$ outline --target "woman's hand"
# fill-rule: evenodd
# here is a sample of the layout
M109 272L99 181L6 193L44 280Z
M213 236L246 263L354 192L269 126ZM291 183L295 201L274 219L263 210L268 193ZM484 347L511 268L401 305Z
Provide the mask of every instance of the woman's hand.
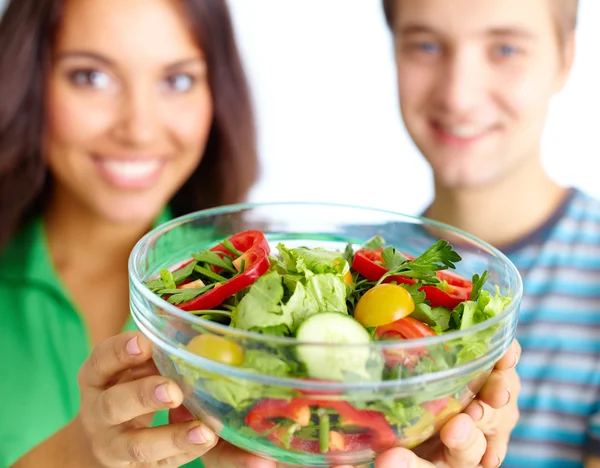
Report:
M159 410L177 408L182 404L183 395L181 390L171 379L158 375L151 357L151 346L149 341L138 332L128 332L109 339L97 346L81 368L79 376L79 383L81 394L81 407L77 420L88 443L89 454L98 466L109 467L125 466L129 467L180 466L201 456L216 445L217 439L213 432L197 420L184 421L159 427L149 427L154 413Z

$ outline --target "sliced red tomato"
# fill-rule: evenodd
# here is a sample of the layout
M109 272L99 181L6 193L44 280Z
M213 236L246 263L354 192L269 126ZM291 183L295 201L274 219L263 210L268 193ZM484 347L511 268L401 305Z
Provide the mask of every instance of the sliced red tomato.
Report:
M375 338L380 339L403 339L408 340L428 337L437 335L432 329L418 320L411 317L406 317L388 325L377 327L375 331ZM420 346L407 349L389 349L384 351L386 365L391 368L401 365L412 370L420 358L426 355L427 351L424 347Z
M421 406L422 407L430 412L435 416L436 416L440 413L447 407L450 400L452 396L448 396L437 400L429 401L422 403Z
M421 287L420 290L424 292L427 300L430 301L431 307L445 307L451 310L457 307L462 302L469 300L472 288L465 288L453 286L448 284L444 290L441 289L433 285L426 285Z
M408 316L387 325L377 327L375 331L375 338L380 339L398 338L407 339L414 339L423 338L437 335L429 326L414 318Z
M469 300L472 288L472 282L456 274L441 270L436 272L436 276L442 281L446 282L444 290L434 285L426 285L418 288L425 293L427 299L430 303L431 307L446 307L452 310L462 302ZM361 249L356 252L352 264L353 269L370 281L377 281L389 271L384 265L382 254L383 249L373 250L367 250ZM417 280L398 275L386 277L383 282L388 283L395 282L399 284L415 284ZM403 253L410 261L416 257Z
M378 281L388 270L384 265L382 254L383 248L375 250L366 250L362 249L357 251L354 256L352 264L352 268L357 272L370 281ZM417 282L413 279L402 276L391 276L384 279L384 283L389 283L394 282L404 284L414 284Z

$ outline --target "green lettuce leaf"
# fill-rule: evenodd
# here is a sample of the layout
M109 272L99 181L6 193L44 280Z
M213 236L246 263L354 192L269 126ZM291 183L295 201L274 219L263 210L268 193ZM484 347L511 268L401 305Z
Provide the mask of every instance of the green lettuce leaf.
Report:
M222 375L216 375L194 366L187 364L176 357L179 372L183 375L185 380L196 389L209 395L214 399L230 406L238 411L242 411L253 405L256 401L265 398L291 398L293 389L274 386L268 386L248 380L229 377ZM246 352L244 362L241 367L253 373L283 377L289 376L293 371L290 364L273 352L265 350L250 350Z
M360 402L352 401L351 404L358 409L376 411L384 414L388 422L399 427L406 427L421 417L424 411L422 407L410 401L390 398L385 398L387 399L363 401Z
M232 313L232 322L231 326L237 328L245 330L256 330L266 332L270 330L278 330L277 334L281 334L281 327L284 326L289 330L292 326L293 322L293 317L288 309L283 310L281 302L284 296L284 289L282 283L282 278L275 270L260 277L252 286L246 295L242 298L237 306Z
M286 248L283 244L279 244L277 248L283 260L283 263L289 272L300 273L307 277L317 274L329 273L336 274L343 276L350 268L348 261L344 257L344 253L340 252L332 251L321 248L308 248L302 247L290 249Z

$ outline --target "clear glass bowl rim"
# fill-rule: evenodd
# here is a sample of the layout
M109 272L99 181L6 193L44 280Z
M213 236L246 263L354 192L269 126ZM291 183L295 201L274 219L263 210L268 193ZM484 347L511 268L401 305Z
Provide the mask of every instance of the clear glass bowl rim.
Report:
M457 228L424 217L407 215L392 211L364 206L333 203L311 202L266 202L264 203L247 203L230 205L193 212L173 219L154 228L137 242L130 254L128 264L130 281L134 289L156 306L181 320L197 325L222 335L250 339L264 343L282 345L298 345L332 347L344 347L349 345L300 341L293 337L281 337L262 334L233 328L201 318L182 310L156 295L145 285L137 270L136 265L143 251L144 246L161 234L177 226L210 216L238 212L244 210L274 206L301 206L366 210L395 216L400 221L433 226L444 229L466 238L482 249L497 257L509 267L514 285L511 302L502 313L486 321L464 330L453 331L441 335L411 340L395 341L388 340L353 346L366 346L373 349L381 350L411 348L438 344L459 339L474 334L492 327L517 311L523 292L522 279L514 264L499 250L487 243Z

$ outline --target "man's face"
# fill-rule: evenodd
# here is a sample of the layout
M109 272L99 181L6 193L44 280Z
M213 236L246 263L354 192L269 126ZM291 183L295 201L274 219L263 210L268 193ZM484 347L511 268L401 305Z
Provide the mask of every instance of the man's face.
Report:
M395 16L392 20L395 39L398 84L402 115L411 137L432 167L437 183L449 187L474 187L501 180L539 154L540 141L550 99L564 83L570 66L570 46L559 42L551 4L549 0L426 0L397 0Z

